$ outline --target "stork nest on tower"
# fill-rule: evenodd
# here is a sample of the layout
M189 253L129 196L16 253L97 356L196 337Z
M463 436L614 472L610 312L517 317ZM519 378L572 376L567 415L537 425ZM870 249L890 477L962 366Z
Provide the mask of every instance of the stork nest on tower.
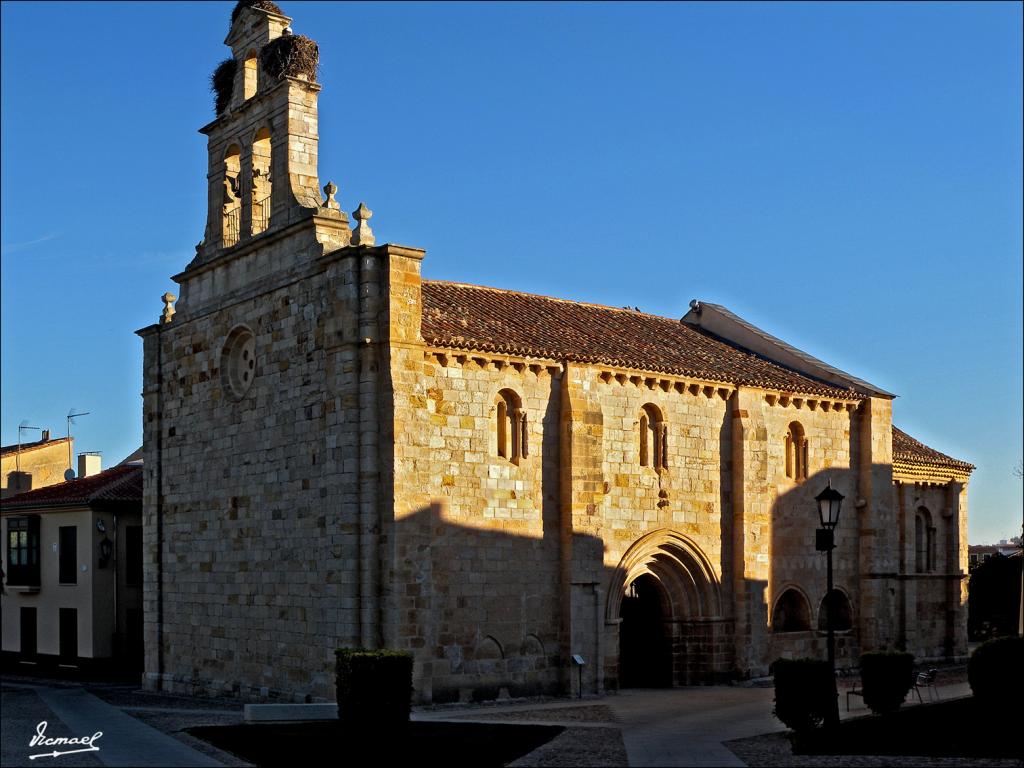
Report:
M275 3L270 0L240 0L236 4L231 15L231 24L233 25L241 11L245 8L254 8L271 12L283 16L284 14L281 8Z
M236 59L228 58L221 62L211 75L211 89L215 95L215 110L217 115L221 115L227 108L230 102L237 65Z
M259 54L261 66L264 72L272 78L279 79L283 77L304 77L311 82L316 82L319 62L319 51L316 42L306 36L285 34L264 46Z

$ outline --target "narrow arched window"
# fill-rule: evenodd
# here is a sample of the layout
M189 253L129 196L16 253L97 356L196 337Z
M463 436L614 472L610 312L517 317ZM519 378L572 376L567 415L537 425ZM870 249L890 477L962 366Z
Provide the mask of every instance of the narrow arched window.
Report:
M668 443L667 426L660 410L652 404L645 404L641 410L638 424L639 450L640 466L649 466L657 470L661 470L667 468Z
M789 425L784 441L786 476L798 482L806 479L808 464L808 443L802 426L797 422L793 422Z
M231 144L225 152L223 167L222 202L222 247L229 247L234 245L238 242L240 233L241 209L240 176L240 150L237 144Z
M640 416L639 427L639 454L641 466L650 466L649 451L649 420L647 414L642 412Z
M527 417L522 408L520 397L513 390L503 389L498 394L495 406L497 455L517 464L524 458L528 456Z
M271 181L272 151L269 129L264 127L257 130L252 146L252 234L258 234L268 229L270 220L271 208Z
M509 432L508 411L506 403L503 399L499 399L496 405L496 415L497 455L508 459L509 453L508 436Z
M809 604L805 596L796 589L790 588L785 590L776 602L773 613L772 622L772 631L776 633L785 632L807 631L811 629Z
M915 571L919 573L930 572L934 570L936 557L935 548L935 531L930 513L925 507L919 507L915 514Z
M246 101L251 98L256 94L258 87L258 60L256 50L250 50L244 62L243 73L243 97Z

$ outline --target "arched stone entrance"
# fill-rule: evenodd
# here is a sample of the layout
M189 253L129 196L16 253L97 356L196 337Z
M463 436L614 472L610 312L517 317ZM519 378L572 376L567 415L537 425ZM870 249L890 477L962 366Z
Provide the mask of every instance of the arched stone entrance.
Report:
M727 626L722 613L719 583L709 559L693 541L683 534L667 529L646 534L629 548L614 571L609 590L607 622L618 627L618 648L608 648L610 655L616 655L619 687L655 687L712 683L727 677L732 663L732 647Z
M626 688L641 687L670 687L673 683L672 639L669 632L670 625L665 622L666 613L670 613L668 598L658 581L649 574L643 574L628 585L622 599L620 610L619 641L619 675L620 687Z

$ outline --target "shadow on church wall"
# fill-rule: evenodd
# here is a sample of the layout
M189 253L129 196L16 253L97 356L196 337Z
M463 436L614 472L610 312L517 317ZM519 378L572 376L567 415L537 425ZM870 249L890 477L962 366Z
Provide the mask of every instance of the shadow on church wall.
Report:
M763 662L769 663L776 658L825 658L827 654L827 577L826 554L815 550L816 531L821 527L816 496L829 485L845 496L838 524L835 530L835 548L833 552L833 580L835 590L836 662L839 668L856 666L860 650L857 607L860 601L860 546L857 473L854 469L836 468L816 471L800 482L789 482L771 508L770 588L765 593L768 638Z

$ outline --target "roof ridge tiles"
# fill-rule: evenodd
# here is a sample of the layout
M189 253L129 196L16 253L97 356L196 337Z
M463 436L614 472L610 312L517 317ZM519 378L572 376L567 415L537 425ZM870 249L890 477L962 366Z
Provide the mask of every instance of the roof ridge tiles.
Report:
M0 506L4 511L24 507L82 505L101 500L116 501L136 498L141 501L142 481L142 466L137 464L121 464L93 475L38 488L9 497L0 502ZM123 488L127 488L128 493L117 493Z
M644 312L472 284L424 280L423 285L422 333L425 340L433 345L569 360L585 363L663 372L672 375L841 399L862 399L863 393L819 381L737 345L729 344L678 320Z
M573 305L591 307L635 316L641 315L675 323L678 319L643 311L635 308L610 306L598 303L553 296L512 289L446 280L423 279L423 284L444 285L459 288L490 291L546 300Z

